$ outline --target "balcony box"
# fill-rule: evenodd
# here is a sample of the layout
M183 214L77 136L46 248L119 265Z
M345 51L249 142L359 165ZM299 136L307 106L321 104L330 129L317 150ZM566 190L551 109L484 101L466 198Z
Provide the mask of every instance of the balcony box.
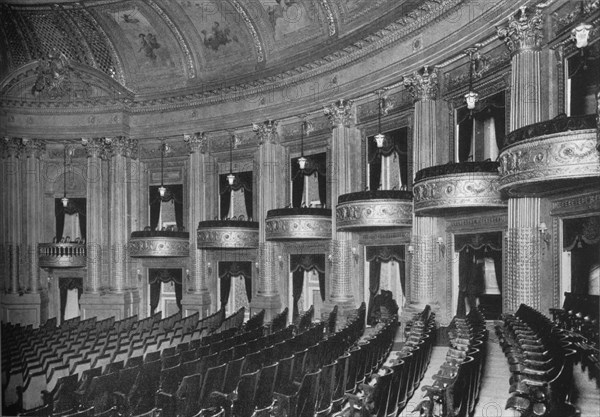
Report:
M506 144L500 154L500 173L499 188L514 196L559 192L576 187L591 186L600 186L600 155L598 149L598 126L595 114L575 117L560 117L518 129L507 135Z
M86 245L78 243L47 243L47 244L38 244L38 260L40 268L67 268L86 267L87 262L86 255Z
M163 231L137 231L131 233L128 248L130 256L134 258L159 257L185 257L189 256L189 232Z
M267 211L267 215L265 228L266 236L266 240L273 241L308 240L329 240L332 236L332 211L329 209L317 208L285 208Z
M197 231L197 244L198 248L216 248L239 249L258 248L259 244L259 223L250 221L217 220L205 221L199 223Z
M507 207L507 202L499 188L498 162L492 161L483 161L481 162L471 162L451 163L427 168L417 172L413 189L414 195L414 206L415 214L423 216L445 216L470 212L474 209L498 209Z
M338 231L364 230L382 228L389 228L412 227L413 197L412 192L396 190L378 190L376 191L366 191L347 194L339 196L336 211L336 226Z

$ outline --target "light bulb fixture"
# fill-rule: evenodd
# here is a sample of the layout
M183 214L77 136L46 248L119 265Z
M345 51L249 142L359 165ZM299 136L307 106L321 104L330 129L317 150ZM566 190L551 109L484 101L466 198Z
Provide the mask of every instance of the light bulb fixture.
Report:
M591 24L581 21L576 27L571 30L571 40L575 42L577 48L580 49L583 55L583 49L588 46L590 32L593 27ZM584 1L582 0L580 3L580 17L583 21L584 16L586 13L584 5Z
M210 262L208 262L207 265L207 271L210 276L212 273L212 267Z
M304 155L304 140L305 134L308 135L312 130L312 123L306 120L307 115L304 115L301 125L301 155L298 159L298 164L301 172L307 168L308 160Z
M356 263L357 261L358 263L359 257L358 249L356 247L352 247L351 250L352 254Z
M63 197L61 200L63 206L65 209L68 205L69 200L67 197L66 189L67 189L66 183L67 169L67 146L66 143L64 147L63 164Z
M229 168L230 173L227 176L227 180L229 185L232 187L235 181L235 175L233 174L232 167L232 156L235 137L236 136L232 134L230 138L230 144L229 163L230 161Z
M165 188L164 185L164 156L168 149L168 145L164 142L163 142L160 149L161 151L161 185L158 190L161 198L164 198L167 192L166 186Z
M302 157L298 158L298 162L300 170L304 170L306 169L306 165L308 160L304 156L300 156Z
M546 248L548 248L550 244L550 239L551 237L549 231L548 233L548 228L545 222L543 222L538 226L538 230L540 234L541 241L545 243Z
M408 253L412 255L414 252L414 247L413 245L409 245L407 248Z
M443 237L438 237L437 240L438 250L440 258L441 259L445 258L445 249L446 249Z
M465 96L465 100L467 104L467 108L472 111L474 109L479 98L479 94L473 91L473 72L475 63L473 57L473 53L477 52L477 48L473 47L474 48L469 48L465 51L469 56L469 91Z
M385 140L385 135L378 133L375 137L376 144L379 149L383 148Z

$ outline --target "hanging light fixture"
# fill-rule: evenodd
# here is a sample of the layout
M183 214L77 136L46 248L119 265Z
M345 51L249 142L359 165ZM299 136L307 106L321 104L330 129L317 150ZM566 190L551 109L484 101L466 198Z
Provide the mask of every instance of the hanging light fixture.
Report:
M580 17L581 21L576 27L572 29L571 34L571 39L576 42L576 47L581 50L583 56L583 49L588 46L590 32L593 27L592 25L585 22L583 20L585 13L584 1L580 1Z
M233 144L235 137L233 134L230 138L230 162L230 172L227 176L228 185L233 186L235 180L235 176L232 171L232 160Z
M66 170L67 164L67 146L66 144L64 148L63 163L63 190L64 192L63 197L61 200L63 206L65 209L68 205L69 200L67 197L66 191L67 187L66 184L67 168Z
M304 137L306 121L303 120L302 124L301 125L301 155L298 160L299 167L301 171L305 170L308 159L304 157Z
M379 149L383 148L385 141L385 136L382 132L381 125L381 119L383 107L383 102L384 100L382 96L384 90L380 90L377 92L379 97L378 102L378 134L375 135L375 139L377 147Z
M470 48L465 51L469 54L469 92L465 95L465 99L467 104L467 108L470 110L474 109L479 98L479 94L473 90L473 71L474 67L473 54L478 50L475 48Z
M161 145L161 185L158 190L161 197L161 198L165 197L167 190L165 186L164 188L164 154L166 153L167 149L167 144L163 142Z

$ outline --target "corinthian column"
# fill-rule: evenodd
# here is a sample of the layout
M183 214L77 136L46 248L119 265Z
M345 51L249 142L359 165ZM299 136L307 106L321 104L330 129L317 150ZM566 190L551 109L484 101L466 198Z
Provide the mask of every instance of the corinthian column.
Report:
M540 59L543 36L543 18L541 8L537 7L533 8L522 6L513 16L509 17L508 26L497 28L498 37L504 41L512 57L511 62L511 88L510 131L539 122L542 116L541 89L541 68Z
M360 190L361 178L360 166L361 144L360 132L355 126L355 114L352 100L339 100L329 106L325 107L324 111L329 120L332 127L332 133L329 152L330 158L327 175L330 186L330 195L332 208L336 207L339 196ZM327 310L337 304L342 316L345 311L356 308L352 277L358 276L352 253L353 242L351 232L337 232L336 218L335 213L332 217L332 239L330 243L330 250L329 259L331 263L330 285L326 305Z
M438 76L436 70L427 66L404 78L404 84L414 101L414 152L413 156L415 173L420 170L440 163L447 151L443 154L437 152L444 139L438 132L439 127L445 123L437 117L445 112L440 111L445 104L438 99ZM410 307L420 310L425 304L436 305L435 282L435 255L438 227L438 222L436 218L415 216L413 224L412 244L414 248L412 259L409 299Z
M111 250L110 261L110 282L111 290L117 293L121 293L125 290L126 278L125 259L127 255L126 251L127 237L127 184L126 155L128 151L129 143L127 139L123 137L116 137L107 140L111 154L110 167L110 180L109 187L110 201L109 205L110 213L110 246Z
M188 197L189 205L188 228L190 236L190 275L191 281L188 285L187 291L183 294L182 307L187 316L199 311L201 317L208 315L211 301L206 279L208 275L207 258L207 250L198 248L196 230L200 221L210 220L210 208L217 206L213 196L217 193L215 181L215 160L207 152L207 139L206 134L195 133L191 135L184 135L184 140L188 146L189 154L189 183Z
M531 8L523 6L508 20L508 25L497 29L499 38L504 41L512 56L511 65L511 90L510 131L542 121L541 82L541 66L540 59L543 36L543 17L540 7ZM509 198L508 211L508 225L506 251L506 270L504 275L503 294L505 312L514 312L522 302L536 308L540 308L540 275L539 232L541 199L534 197Z
M39 275L37 245L40 239L40 225L42 202L40 166L40 157L45 148L44 142L37 140L24 140L26 157L26 185L25 189L26 213L27 218L26 227L27 251L27 257L29 284L30 293L37 294L39 291Z
M102 199L103 201L102 186L103 181L101 160L104 155L104 138L85 138L81 141L87 152L86 187L86 238L87 260L87 281L85 286L86 290L94 294L99 292L102 270L102 263L101 259L102 251Z
M4 195L7 200L6 205L7 228L6 233L8 274L5 276L9 277L8 286L8 292L11 294L17 294L20 288L19 281L19 270L20 264L19 260L21 243L21 226L23 220L21 202L21 192L22 188L20 183L21 173L19 161L23 146L20 138L4 138L5 166L5 181L8 186L8 190Z
M278 280L281 276L281 272L275 259L283 253L280 243L266 241L265 222L267 211L285 206L283 189L287 186L285 176L280 174L284 169L287 156L284 148L280 143L277 121L268 120L263 123L252 125L259 139L260 143L254 165L259 168L255 173L257 192L257 216L259 220L259 245L258 256L259 270L256 282L256 294L253 298L251 306L253 310L265 309L266 315L269 319L281 310L281 295L279 290L280 286Z

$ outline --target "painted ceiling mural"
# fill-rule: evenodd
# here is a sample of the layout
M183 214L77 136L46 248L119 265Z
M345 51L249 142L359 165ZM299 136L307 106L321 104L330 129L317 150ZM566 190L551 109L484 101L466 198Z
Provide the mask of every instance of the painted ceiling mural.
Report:
M320 9L316 1L312 0L259 0L262 6L267 14L269 23L274 31L274 38L279 47L288 45L302 42L308 38L315 37L324 32L321 27L322 18Z

